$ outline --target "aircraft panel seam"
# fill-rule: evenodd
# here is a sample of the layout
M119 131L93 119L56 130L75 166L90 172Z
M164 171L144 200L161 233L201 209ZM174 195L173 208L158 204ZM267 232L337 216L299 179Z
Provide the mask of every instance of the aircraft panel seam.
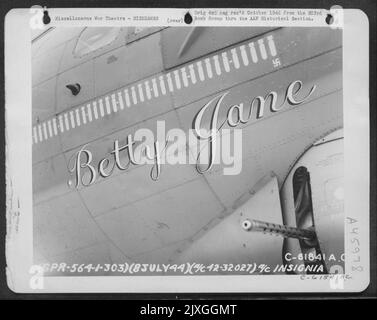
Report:
M45 141L65 132L80 126L88 124L93 121L110 115L124 109L124 101L127 108L136 106L147 100L156 99L169 93L183 89L199 83L213 79L216 76L220 76L224 73L228 73L250 65L250 61L253 63L258 63L258 61L267 59L268 55L272 57L276 56L276 51L273 34L254 41L249 41L247 45L245 43L229 49L223 52L207 57L161 75L155 76L147 80L143 80L136 83L119 89L106 95L64 112L33 126L32 137L33 135L32 143L35 144ZM46 127L51 125L51 120L54 124L56 130L47 130ZM267 43L268 50L267 51L265 43ZM249 50L245 50L248 45ZM97 107L99 105L99 114Z

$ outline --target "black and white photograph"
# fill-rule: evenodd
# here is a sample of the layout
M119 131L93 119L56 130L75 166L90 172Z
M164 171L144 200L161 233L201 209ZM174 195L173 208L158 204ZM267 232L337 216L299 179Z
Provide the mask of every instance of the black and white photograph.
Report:
M230 27L114 28L107 27L63 28L46 31L32 40L33 184L33 245L35 264L50 263L49 271L68 273L74 264L85 265L83 273L96 275L121 273L118 264L149 264L139 272L182 273L185 269L168 272L154 268L157 263L198 263L206 270L202 273L267 273L262 267L255 270L250 263L266 265L272 274L290 272L328 273L334 264L342 268L344 229L342 62L341 31L327 28L234 28ZM151 161L143 161L145 147L151 155ZM195 135L202 129L215 132ZM118 267L113 273L112 264Z
M265 9L192 10L169 23L152 23L162 17L152 10L132 16L135 22L123 21L121 12L98 15L95 11L49 10L52 23L36 28L41 11L29 16L30 78L26 77L28 115L9 130L7 147L24 145L12 155L28 169L29 179L21 180L13 160L7 170L7 238L9 267L17 269L21 259L27 259L29 281L19 280L12 271L7 281L23 291L59 292L101 290L109 292L160 291L224 291L282 292L361 291L368 284L366 251L357 263L354 234L365 240L369 213L367 203L352 190L368 188L368 177L360 176L368 168L353 161L368 154L368 136L358 128L367 128L368 107L362 91L350 91L363 81L353 77L346 44L347 28L337 24L341 16L324 15L321 10L283 10L279 13ZM19 186L30 191L27 202L21 201ZM249 23L232 25L229 21L241 21L245 15ZM13 254L21 247L29 253L25 256ZM311 23L319 16L327 18L320 24ZM349 18L364 20L356 11ZM361 105L350 108L353 99Z

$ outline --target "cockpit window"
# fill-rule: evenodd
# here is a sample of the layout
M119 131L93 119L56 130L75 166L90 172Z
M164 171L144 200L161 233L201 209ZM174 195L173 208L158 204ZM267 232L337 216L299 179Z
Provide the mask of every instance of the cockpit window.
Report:
M75 56L81 57L90 53L113 43L118 36L120 32L121 28L101 27L86 27L82 32L79 37L73 52Z

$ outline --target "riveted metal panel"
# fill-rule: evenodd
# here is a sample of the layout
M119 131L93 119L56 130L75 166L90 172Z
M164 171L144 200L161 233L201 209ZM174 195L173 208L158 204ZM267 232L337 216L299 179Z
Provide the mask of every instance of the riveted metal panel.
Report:
M313 29L309 32L300 28L289 29L283 28L263 35L216 52L168 71L168 76L172 79L173 85L172 95L175 107L179 108L193 102L193 99L198 100L225 90L252 79L259 80L262 76L270 74L273 78L276 71L283 69L300 62L334 50L341 47L341 34L340 30L322 29ZM337 62L341 67L341 53ZM278 77L273 83L280 83ZM322 71L328 66L324 64ZM328 67L332 68L330 60Z
M43 202L34 207L34 239L37 250L45 257L63 254L67 251L72 251L81 248L91 246L106 239L91 217L81 200L77 192L72 192L47 202Z
M132 205L116 209L109 213L96 218L96 221L101 228L108 234L110 239L128 256L147 251L151 251L162 246L161 241L151 229L138 210L133 204Z
M55 97L55 90L57 78L54 77L41 83L33 87L32 94L32 123L35 124L40 121L46 120L46 119L51 117L55 114L56 110Z
M133 42L119 48L106 53L95 59L95 91L97 96L123 86L148 77L163 70L160 43L160 34L156 33L140 41Z
M62 59L59 70L60 73L75 67L103 54L125 45L126 41L127 32L127 28L119 28L119 33L117 37L113 41L108 44L89 53L82 56L75 55L75 48L78 41L81 33L76 37L67 42ZM82 32L86 29L84 29L80 32Z
M64 118L66 115L69 120L69 130L65 130L61 135L63 151L75 148L84 143L89 141L93 141L122 130L139 124L144 120L155 118L155 120L162 119L167 119L167 123L170 123L169 119L174 115L172 108L172 103L169 95L160 96L153 100L146 99L141 102L133 86L130 88L117 90L106 95L82 104L59 115ZM131 104L128 108L126 100L127 96L131 101L133 92L138 99L136 104ZM175 123L179 122L176 117ZM73 121L70 120L73 116Z
M205 55L209 53L231 45L244 40L250 39L273 29L264 27L242 28L210 27L181 27L177 28L168 28L162 31L162 44L164 64L165 69L169 69Z
M33 87L48 79L55 77L57 75L62 56L66 45L65 43L57 46L43 53L32 59L32 85Z
M208 185L202 177L200 178L160 193L134 204L137 208L140 214L146 221L150 221L153 225L152 231L162 239L165 245L173 242L185 239L193 235L215 218L225 209L212 192Z
M40 203L62 195L67 193L71 191L68 187L68 181L70 176L68 171L68 167L64 155L60 154L60 155L53 157L47 159L39 162L33 165L33 202L35 206Z
M87 101L94 98L94 65L92 60L77 67L60 74L58 77L56 90L57 94L57 113L71 108ZM78 83L81 87L80 92L75 96L66 86L70 84L76 84Z
M32 139L33 143L32 152L32 158L33 164L41 162L61 153L61 147L58 130L54 131L54 122L51 120L47 120L39 123L34 124L32 127Z
M32 50L33 48L32 57L36 57L50 50L55 48L60 45L78 37L78 35L82 32L83 28L75 27L66 27L62 28L53 28L44 35L32 42Z
M152 195L158 194L163 191L173 188L188 181L198 178L198 175L193 166L187 165L161 165L161 177L156 181L152 181L150 175L152 169L152 165L144 165L133 168L135 170L126 171L116 176L104 180L89 187L81 189L81 193L85 202L93 215L99 215L134 202L147 198ZM99 203L97 199L102 199Z

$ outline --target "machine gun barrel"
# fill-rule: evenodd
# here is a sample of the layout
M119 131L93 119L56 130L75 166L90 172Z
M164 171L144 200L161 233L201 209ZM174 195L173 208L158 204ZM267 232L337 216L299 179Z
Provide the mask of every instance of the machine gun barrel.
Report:
M316 242L316 235L315 231L308 229L301 229L273 223L256 220L251 220L247 219L242 222L242 226L244 230L249 231L253 231L274 234L282 236L288 238L296 238L301 240L305 240L308 243L312 243Z

